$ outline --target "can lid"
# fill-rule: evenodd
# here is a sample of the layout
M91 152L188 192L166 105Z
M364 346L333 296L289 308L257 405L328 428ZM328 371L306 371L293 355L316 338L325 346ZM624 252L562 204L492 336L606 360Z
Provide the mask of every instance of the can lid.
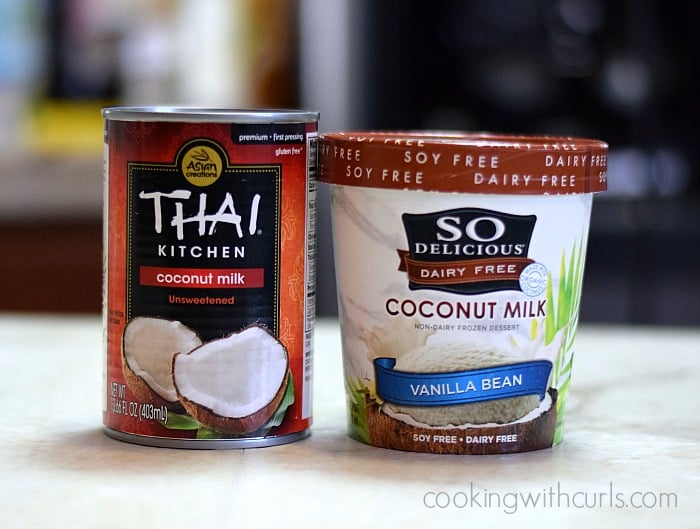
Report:
M159 106L151 107L107 107L102 109L102 115L106 120L127 121L150 121L154 122L163 121L207 123L253 123L257 124L313 122L319 120L319 112L293 109L237 109Z
M391 189L490 194L572 194L604 191L607 186L607 144L599 140L561 136L502 135L487 133L379 132L333 132L320 135L320 180L332 184Z

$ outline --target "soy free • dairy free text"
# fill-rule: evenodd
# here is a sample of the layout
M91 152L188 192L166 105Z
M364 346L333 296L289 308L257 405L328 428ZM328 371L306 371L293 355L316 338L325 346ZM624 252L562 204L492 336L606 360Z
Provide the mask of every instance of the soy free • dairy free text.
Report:
M604 167L606 163L606 156L584 154L573 144L558 144L546 145L557 152L544 154L542 165L553 170L545 174L519 173L499 170L502 164L502 156L498 154L480 154L476 155L457 152L450 154L429 149L422 140L401 140L398 144L409 145L416 148L403 150L400 162L405 166L381 167L363 163L361 148L353 148L333 147L333 157L346 162L343 173L346 178L354 180L377 181L394 184L419 186L424 184L424 174L420 167L443 167L446 172L453 170L464 170L474 185L486 187L537 187L545 189L564 189L577 187L576 175L565 172L567 168Z

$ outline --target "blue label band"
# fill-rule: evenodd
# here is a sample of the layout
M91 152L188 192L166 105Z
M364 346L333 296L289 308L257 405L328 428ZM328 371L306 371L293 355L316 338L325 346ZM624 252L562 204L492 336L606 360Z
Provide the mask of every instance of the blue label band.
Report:
M374 359L377 395L383 400L397 404L412 406L444 406L535 394L542 400L546 394L548 380L553 364L546 359L474 370L436 373L416 373L393 370L397 359L385 357Z

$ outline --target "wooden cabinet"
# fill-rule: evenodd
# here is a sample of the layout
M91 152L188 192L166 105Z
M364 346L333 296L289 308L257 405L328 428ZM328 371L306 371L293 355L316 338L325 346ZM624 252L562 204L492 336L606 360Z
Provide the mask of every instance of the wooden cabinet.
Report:
M102 274L102 229L100 221L73 221L43 219L37 222L21 221L0 223L0 311L81 312L99 312L101 308Z

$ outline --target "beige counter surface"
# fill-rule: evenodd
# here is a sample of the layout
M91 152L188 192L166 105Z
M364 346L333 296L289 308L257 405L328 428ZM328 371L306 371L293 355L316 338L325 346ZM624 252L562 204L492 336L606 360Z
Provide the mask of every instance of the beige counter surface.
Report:
M339 329L335 321L318 322L315 345L314 425L309 439L282 446L256 449L207 451L154 448L121 443L104 435L101 424L102 388L101 320L97 317L67 317L0 314L0 371L5 375L0 387L0 510L3 528L286 528L445 528L538 527L695 528L700 521L700 330L656 328L580 326L564 444L549 450L504 456L449 456L396 452L363 445L346 437Z

